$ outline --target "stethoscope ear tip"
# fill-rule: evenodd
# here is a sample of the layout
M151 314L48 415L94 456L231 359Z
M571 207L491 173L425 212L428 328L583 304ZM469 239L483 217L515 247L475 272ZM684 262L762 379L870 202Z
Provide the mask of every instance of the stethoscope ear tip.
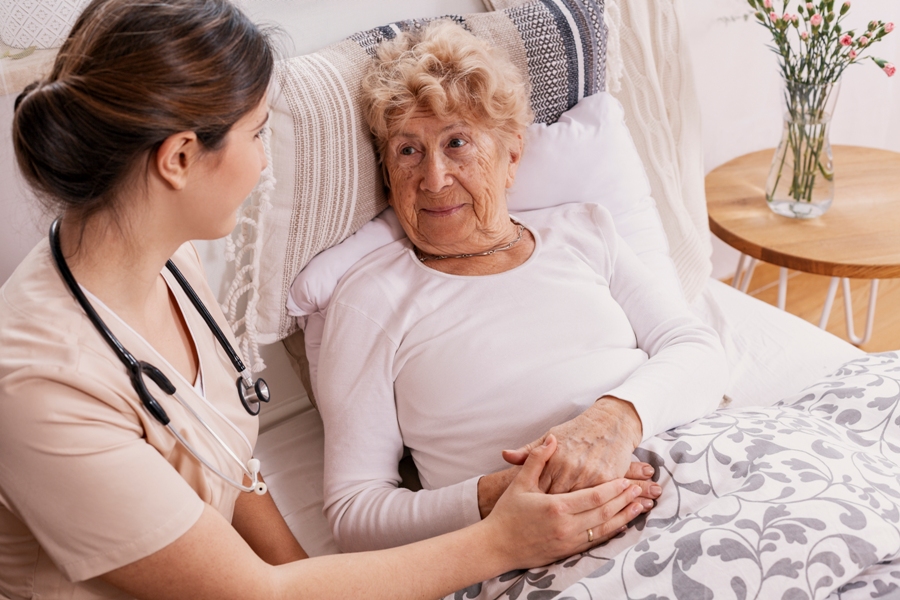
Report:
M260 481L254 487L254 493L258 495L265 495L267 492L267 483Z

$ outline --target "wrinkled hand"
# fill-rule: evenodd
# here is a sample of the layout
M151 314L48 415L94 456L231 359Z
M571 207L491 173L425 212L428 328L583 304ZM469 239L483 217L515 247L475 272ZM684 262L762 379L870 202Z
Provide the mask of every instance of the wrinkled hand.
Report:
M522 465L532 449L539 447L551 433L558 439L558 447L541 474L540 487L552 493L561 493L588 488L617 478L648 479L653 469L642 463L632 463L630 456L642 439L642 426L639 418L631 403L611 397L604 397L576 418L555 427L539 439L515 451L503 451L504 460L512 464ZM650 486L655 490L659 490L659 486Z
M588 549L618 534L633 519L645 509L639 499L642 487L624 479L619 479L576 492L554 495L546 494L539 484L540 476L558 443L553 435L547 435L542 443L531 449L523 465L498 501L490 516L482 522L494 531L487 537L494 542L498 552L506 556L515 568L528 568L546 564ZM586 534L589 527L592 531L592 539Z

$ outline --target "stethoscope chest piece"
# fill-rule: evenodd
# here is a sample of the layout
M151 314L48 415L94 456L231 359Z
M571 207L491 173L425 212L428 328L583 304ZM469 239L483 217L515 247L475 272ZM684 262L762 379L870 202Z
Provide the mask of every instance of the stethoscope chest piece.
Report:
M249 378L239 377L237 380L237 388L240 400L248 413L252 415L257 415L260 410L260 402L264 402L268 403L270 400L270 392L267 383L262 378L258 378L255 383L251 384Z

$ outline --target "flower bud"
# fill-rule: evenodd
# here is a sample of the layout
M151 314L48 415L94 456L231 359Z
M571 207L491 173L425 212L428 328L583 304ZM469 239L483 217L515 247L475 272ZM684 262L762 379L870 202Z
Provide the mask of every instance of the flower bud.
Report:
M889 22L884 25L884 32L886 33L890 33L893 31L894 27L894 23L893 22Z
M823 18L821 14L820 13L816 13L811 17L810 22L813 27L818 27L822 24L823 20Z
M833 12L829 12L827 16L825 17L827 22L830 23L835 19L835 15Z
M850 0L846 0L842 5L840 10L840 14L843 15L847 13L850 8L851 4Z
M895 74L896 70L896 66L891 63L886 63L883 68L884 71L888 77L892 77Z
M839 39L839 43L843 46L851 46L853 42L852 36L848 34L843 34Z

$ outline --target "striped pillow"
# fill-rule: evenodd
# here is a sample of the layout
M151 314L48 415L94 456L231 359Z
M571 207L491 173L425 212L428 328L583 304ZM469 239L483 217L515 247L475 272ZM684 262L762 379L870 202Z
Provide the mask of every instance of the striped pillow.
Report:
M238 335L242 350L257 370L262 367L256 345L277 342L298 329L294 319L287 314L286 301L292 281L313 256L347 238L387 206L372 140L362 115L361 82L381 41L392 38L400 31L423 26L428 20L409 20L362 32L315 53L279 62L276 73L277 86L269 129L270 166L243 210L239 224L230 240L228 252L237 269L226 299L225 311ZM527 73L531 88L531 102L536 122L551 123L580 99L604 89L606 32L603 22L603 0L536 0L494 12L450 17L476 35L505 50L514 64Z

